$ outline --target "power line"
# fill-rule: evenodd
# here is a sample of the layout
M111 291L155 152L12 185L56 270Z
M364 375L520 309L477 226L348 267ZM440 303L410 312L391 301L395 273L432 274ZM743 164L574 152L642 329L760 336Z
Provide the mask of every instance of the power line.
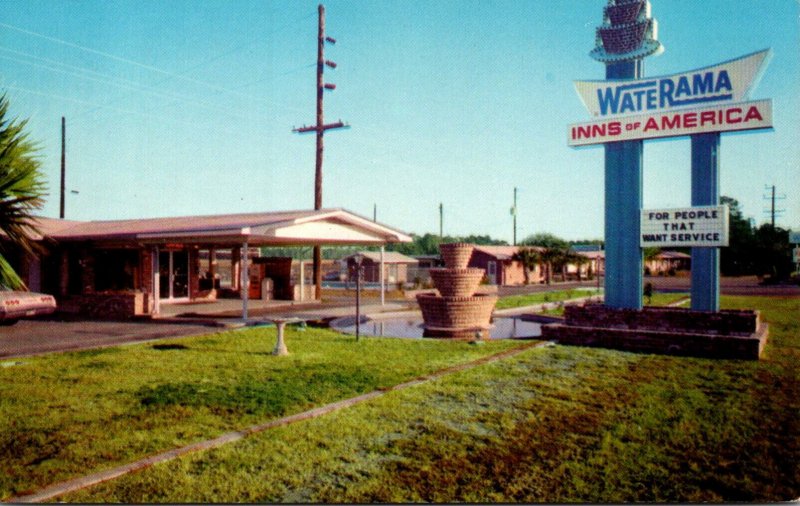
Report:
M258 97L242 93L238 91L186 76L181 73L170 72L157 67L126 58L54 37L4 23L0 22L0 27L8 29L70 47L144 69L163 75L169 78L173 78L200 85L213 90L234 95L251 100L284 107L290 110L297 110L281 104L265 101ZM309 17L310 15L298 19L292 23L272 32L275 33ZM251 44L246 43L223 55L223 57ZM183 72L192 70L205 64L202 62ZM211 61L218 59L218 57L213 57Z

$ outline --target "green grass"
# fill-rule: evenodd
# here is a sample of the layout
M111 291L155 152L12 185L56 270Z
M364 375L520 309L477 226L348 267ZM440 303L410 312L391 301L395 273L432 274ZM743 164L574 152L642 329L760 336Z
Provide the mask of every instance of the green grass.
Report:
M726 308L759 308L770 324L770 341L761 361L710 360L627 353L609 350L559 346L530 350L514 357L457 373L322 417L269 431L220 448L180 458L58 500L90 502L453 502L682 502L785 501L800 497L800 298L722 297Z
M566 290L559 290L518 295L508 296L500 298L495 309L507 309L539 304L550 302L555 302L582 297L592 296L596 294L595 290L575 290L570 289Z
M287 330L286 340L291 355L282 358L270 355L275 343L275 328L264 328L161 341L157 344L143 344L19 359L7 362L20 364L0 368L0 500L53 483L125 463L152 454L216 436L223 433L405 381L417 376L519 345L514 342L490 342L483 346L437 340L366 338L357 343L352 337L321 329Z
M646 298L643 298L643 306L667 306L688 298L688 293L654 293L649 302ZM563 306L542 309L535 313L548 316L563 316L564 312ZM685 303L682 307L688 307Z

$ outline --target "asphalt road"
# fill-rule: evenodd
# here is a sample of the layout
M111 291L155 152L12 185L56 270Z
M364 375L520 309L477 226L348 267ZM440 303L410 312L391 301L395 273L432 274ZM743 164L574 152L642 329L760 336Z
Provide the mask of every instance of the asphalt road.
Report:
M0 358L21 357L46 353L97 348L164 338L214 333L221 329L202 325L188 324L175 324L152 322L61 321L39 320L22 320L12 326L0 326Z

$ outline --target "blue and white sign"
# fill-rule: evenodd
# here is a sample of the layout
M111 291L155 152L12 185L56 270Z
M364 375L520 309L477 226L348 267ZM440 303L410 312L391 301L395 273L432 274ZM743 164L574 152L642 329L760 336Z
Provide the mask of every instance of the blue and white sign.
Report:
M672 109L710 105L722 105L739 102L746 100L760 78L766 63L771 56L771 50L767 49L712 66L678 74L637 80L575 81L575 88L592 117L603 118L618 116L662 113Z

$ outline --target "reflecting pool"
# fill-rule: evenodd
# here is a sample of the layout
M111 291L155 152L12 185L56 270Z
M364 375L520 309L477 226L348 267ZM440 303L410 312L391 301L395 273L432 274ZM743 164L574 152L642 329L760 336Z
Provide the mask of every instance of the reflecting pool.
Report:
M409 316L407 317L399 317L361 320L360 329L360 335L385 337L422 338L424 330L422 318L418 316ZM517 317L494 317L490 331L490 339L529 338L535 338L541 336L541 324L537 322L527 321ZM351 334L355 333L355 320L351 317L347 322L342 324L332 323L332 327L336 330Z

